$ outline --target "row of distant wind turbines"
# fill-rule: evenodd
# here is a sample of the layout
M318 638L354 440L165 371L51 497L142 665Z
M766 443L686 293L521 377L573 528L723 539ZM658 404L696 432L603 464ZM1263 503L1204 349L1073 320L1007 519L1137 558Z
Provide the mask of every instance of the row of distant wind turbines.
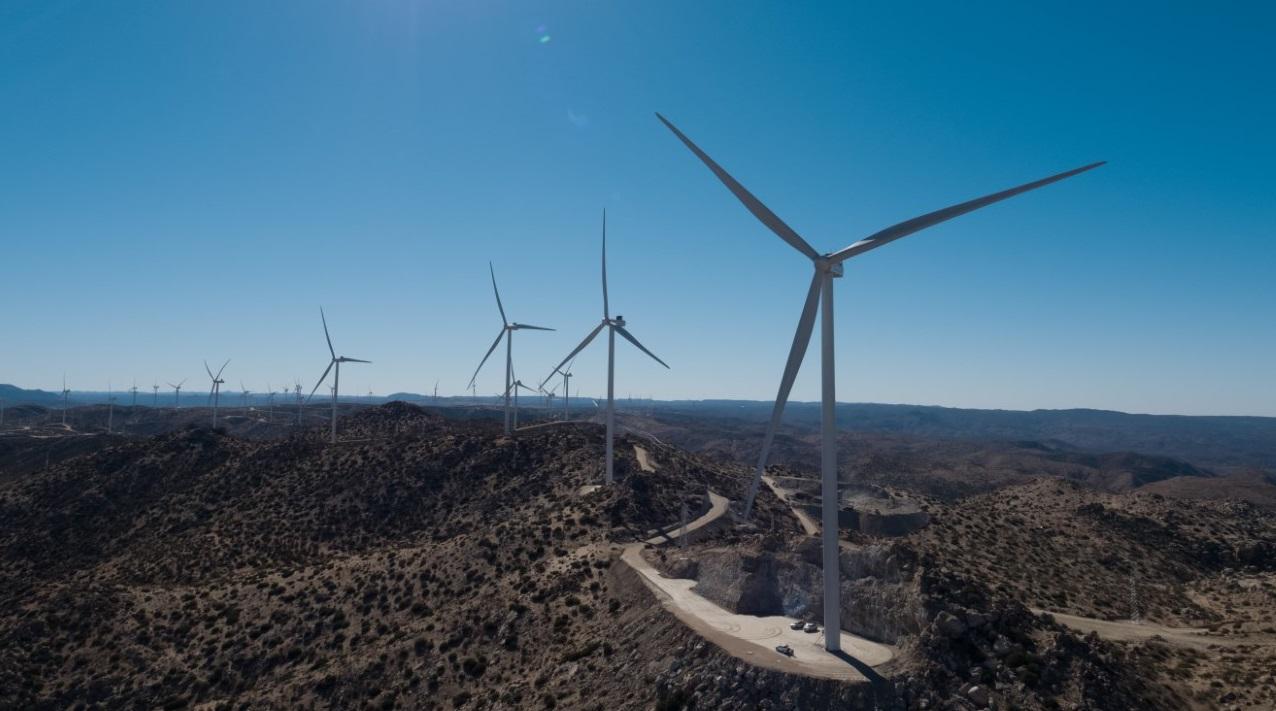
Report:
M823 600L826 650L840 651L840 575L838 533L839 498L835 412L833 281L843 276L843 262L898 239L978 209L1099 167L1105 162L1097 162L915 217L879 231L834 252L820 253L792 229L661 114L655 115L727 188L767 228L811 261L814 270L742 511L746 519L750 514L786 403L812 337L817 311L821 316L821 465ZM606 328L608 332L605 483L613 483L615 343L617 333L664 367L670 367L641 344L626 328L624 317L610 315L606 266L606 217L603 213L602 262L603 313L601 322L533 389L514 376L512 337L519 330L549 331L554 329L507 320L491 264L489 270L502 323L501 331L480 362L467 388L473 390L480 370L504 338L506 349L504 404L504 432L509 436L517 425L517 398L520 390L549 394L543 386L556 375L562 376L566 400L572 361ZM321 308L321 314L331 359L310 397L333 370L331 429L335 442L337 398L341 364L369 362L336 355ZM215 409L222 379L205 365L212 383L211 398Z

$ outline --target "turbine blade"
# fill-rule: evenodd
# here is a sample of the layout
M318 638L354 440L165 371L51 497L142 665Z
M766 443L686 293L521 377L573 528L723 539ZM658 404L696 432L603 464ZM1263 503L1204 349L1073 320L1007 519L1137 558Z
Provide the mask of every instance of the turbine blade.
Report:
M316 383L311 393L307 396L306 401L308 402L317 390L319 386L323 383L336 362L334 358L330 363Z
M222 373L229 363L231 359L228 359L219 370L217 374L217 378L219 379Z
M853 244L833 254L831 259L836 263L924 229L992 204L1093 169L1105 164L1107 161L1100 161L1019 186L929 213L891 226Z
M578 346L554 368L549 377L552 377L553 372L558 372L564 364L571 360L593 340L607 323L601 321L598 326L586 336Z
M470 381L470 385L473 385L476 379L478 374L488 358L499 344L502 338L506 333L506 329L503 327L501 331L481 361Z
M604 318L609 320L609 307L607 281L606 256L606 214L604 208L603 212L602 233L602 284L604 303Z
M655 114L719 179L744 205L753 215L782 239L811 259L817 259L821 256L799 235L722 168L661 114Z
M206 360L204 360L204 364L207 372L210 378L210 380L215 380L215 375L214 377L209 366Z
M557 330L553 328L542 327L526 324L519 323L511 324L518 329L529 329L534 330L553 331Z
M669 368L669 366L647 349L631 334L623 327L619 326L614 326L617 332L646 354L667 368Z
M335 351L332 345L328 329L326 325L326 316L321 305L321 318L323 325L325 336L330 352L332 358L336 358Z
M371 363L371 361L344 357L341 359L345 362L366 363Z
M817 270L813 276L806 301L798 324L773 408L772 415L765 434L756 469L750 487L744 510L744 517L748 517L764 472L769 451L781 420L784 407L809 345L819 302L821 287L821 272Z
M508 324L508 323L499 294L494 274L494 269L490 261L489 264L489 268L494 292L503 323L504 324Z

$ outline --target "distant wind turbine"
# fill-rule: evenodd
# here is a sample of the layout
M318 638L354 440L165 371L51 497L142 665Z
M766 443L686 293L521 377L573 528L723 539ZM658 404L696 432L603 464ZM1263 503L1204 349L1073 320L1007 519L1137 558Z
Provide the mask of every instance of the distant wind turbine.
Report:
M63 402L62 411L62 426L66 427L66 413L68 405L68 398L70 391L66 385L66 378L64 373L62 395Z
M500 343L501 339L505 338L507 351L504 396L504 432L507 437L512 433L511 422L511 389L513 377L512 350L512 336L514 331L526 329L534 330L551 331L555 329L518 323L512 323L507 320L499 295L494 275L494 269L489 261L489 269L495 296L503 324L501 331L481 361L470 382L472 386L485 362Z
M843 261L921 230L1000 201L1090 170L1103 164L1098 162L913 218L879 231L836 252L821 254L739 183L663 116L656 115L715 175L765 226L812 262L814 273L782 378L745 505L744 516L748 517L764 471L770 447L782 416L784 406L810 341L817 310L821 311L822 435L821 440L822 504L825 648L829 651L840 651L840 578L838 544L838 490L835 410L833 280L843 276Z
M130 390L132 397L131 407L134 408L136 407L136 403L138 388L134 379L132 386Z
M670 367L647 349L625 328L627 322L619 314L614 319L610 317L607 284L606 259L606 217L604 209L602 227L602 283L604 312L602 322L585 337L583 341L557 365L547 378L541 382L541 386L588 345L605 327L609 329L606 428L606 457L605 482L609 484L613 483L614 410L615 406L614 394L615 338L617 332L644 353L665 367Z
M190 378L182 378L181 383L173 384L168 382L168 387L172 388L172 407L175 410L181 410L181 385L185 383Z
M518 394L521 389L533 393L538 392L529 386L525 385L522 381L516 378L512 382L510 387L513 394L513 426L516 430L518 426L518 417L519 411L518 398ZM509 390L504 395L509 396L510 392Z
M153 409L157 408L158 404L158 392L159 386L156 382L153 386Z
M108 434L111 434L113 430L113 408L116 398L113 394L110 382L108 380Z
M321 306L321 318L323 325L326 339L330 352L331 359L327 368L316 383L307 399L311 398L320 385L324 382L329 372L335 368L334 379L332 386L332 397L331 442L336 444L337 436L338 392L341 363L349 362L358 363L372 363L370 361L342 356L338 357L335 353L326 324L326 317Z
M229 358L214 376L205 359L204 363L208 374L212 383L210 390L209 398L212 408L212 427L216 430L217 422L217 410L219 402L220 387L225 381L220 376L230 361Z

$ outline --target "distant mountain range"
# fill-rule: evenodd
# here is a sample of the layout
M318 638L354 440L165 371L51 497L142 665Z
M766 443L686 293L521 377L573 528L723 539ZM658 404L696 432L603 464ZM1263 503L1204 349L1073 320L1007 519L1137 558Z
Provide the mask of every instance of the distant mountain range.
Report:
M61 401L60 394L41 390L28 390L7 384L0 384L0 398L4 403L6 407L14 405L27 404L32 404L50 407L60 405Z
M1093 452L1134 452L1175 457L1200 466L1229 470L1255 466L1276 472L1276 417L1148 415L1088 409L1013 411L888 404L839 403L836 412L839 428L848 432L893 433L927 438L1046 442ZM723 400L694 400L670 401L618 398L617 405L622 412L646 411L675 422L679 417L732 419L760 427L770 417L771 401ZM6 405L27 404L61 407L59 393L0 384L0 397ZM791 401L785 411L785 425L799 429L819 428L819 403ZM377 404L395 400L430 405L432 396L401 392L385 396L342 396L342 402ZM438 397L440 407L498 403L497 397ZM108 393L73 391L70 396L71 405L104 404ZM183 405L203 405L208 395L196 386L183 393ZM172 405L174 392L165 386L158 395L161 406ZM239 405L240 393L224 391L221 400L228 405ZM149 388L138 390L138 405L151 405L152 395ZM263 405L267 398L259 392L248 397L251 405ZM572 398L574 409L589 406L589 397ZM127 404L131 395L126 391L116 391L117 404ZM525 407L541 407L540 398L524 398ZM277 394L276 403L289 402L292 394Z

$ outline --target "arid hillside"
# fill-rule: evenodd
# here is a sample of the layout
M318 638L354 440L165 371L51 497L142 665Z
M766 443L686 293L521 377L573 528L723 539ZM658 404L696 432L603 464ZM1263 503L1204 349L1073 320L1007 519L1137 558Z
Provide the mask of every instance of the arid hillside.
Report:
M843 532L843 611L848 631L893 646L898 657L860 684L811 678L747 664L677 620L620 555L623 549L679 522L684 502L691 518L710 510L710 492L738 502L746 491L748 469L726 457L707 457L629 434L618 440L617 485L601 488L602 430L592 423L533 427L507 439L494 419L446 419L415 406L393 403L343 416L341 444L329 444L320 426L263 438L182 423L154 436L110 437L67 432L5 436L0 474L0 707L207 708L815 708L833 705L887 709L1013 705L1022 709L1094 708L1152 700L1161 708L1192 708L1218 697L1199 673L1204 688L1163 683L1145 662L1144 651L1088 637L1031 610L1121 615L1119 593L1129 576L1119 563L1146 571L1144 614L1221 624L1235 619L1222 607L1245 604L1257 616L1263 602L1233 594L1225 570L1263 554L1266 519L1207 502L1199 505L1214 516L1173 532L1172 508L1151 496L1099 492L1085 477L1058 474L979 483L954 498L934 494L960 473L880 479L889 494L910 497L932 515L932 525L903 538ZM788 505L764 489L751 522L728 516L684 548L647 553L669 575L696 578L702 595L732 612L820 617L818 552ZM1179 466L1159 459L1066 461L1085 471ZM1123 545L1110 574L1093 572L1091 559L1113 544ZM1051 549L1051 540L1085 533L1090 543ZM1199 581L1191 590L1161 589L1172 575ZM31 464L53 446L64 455Z

